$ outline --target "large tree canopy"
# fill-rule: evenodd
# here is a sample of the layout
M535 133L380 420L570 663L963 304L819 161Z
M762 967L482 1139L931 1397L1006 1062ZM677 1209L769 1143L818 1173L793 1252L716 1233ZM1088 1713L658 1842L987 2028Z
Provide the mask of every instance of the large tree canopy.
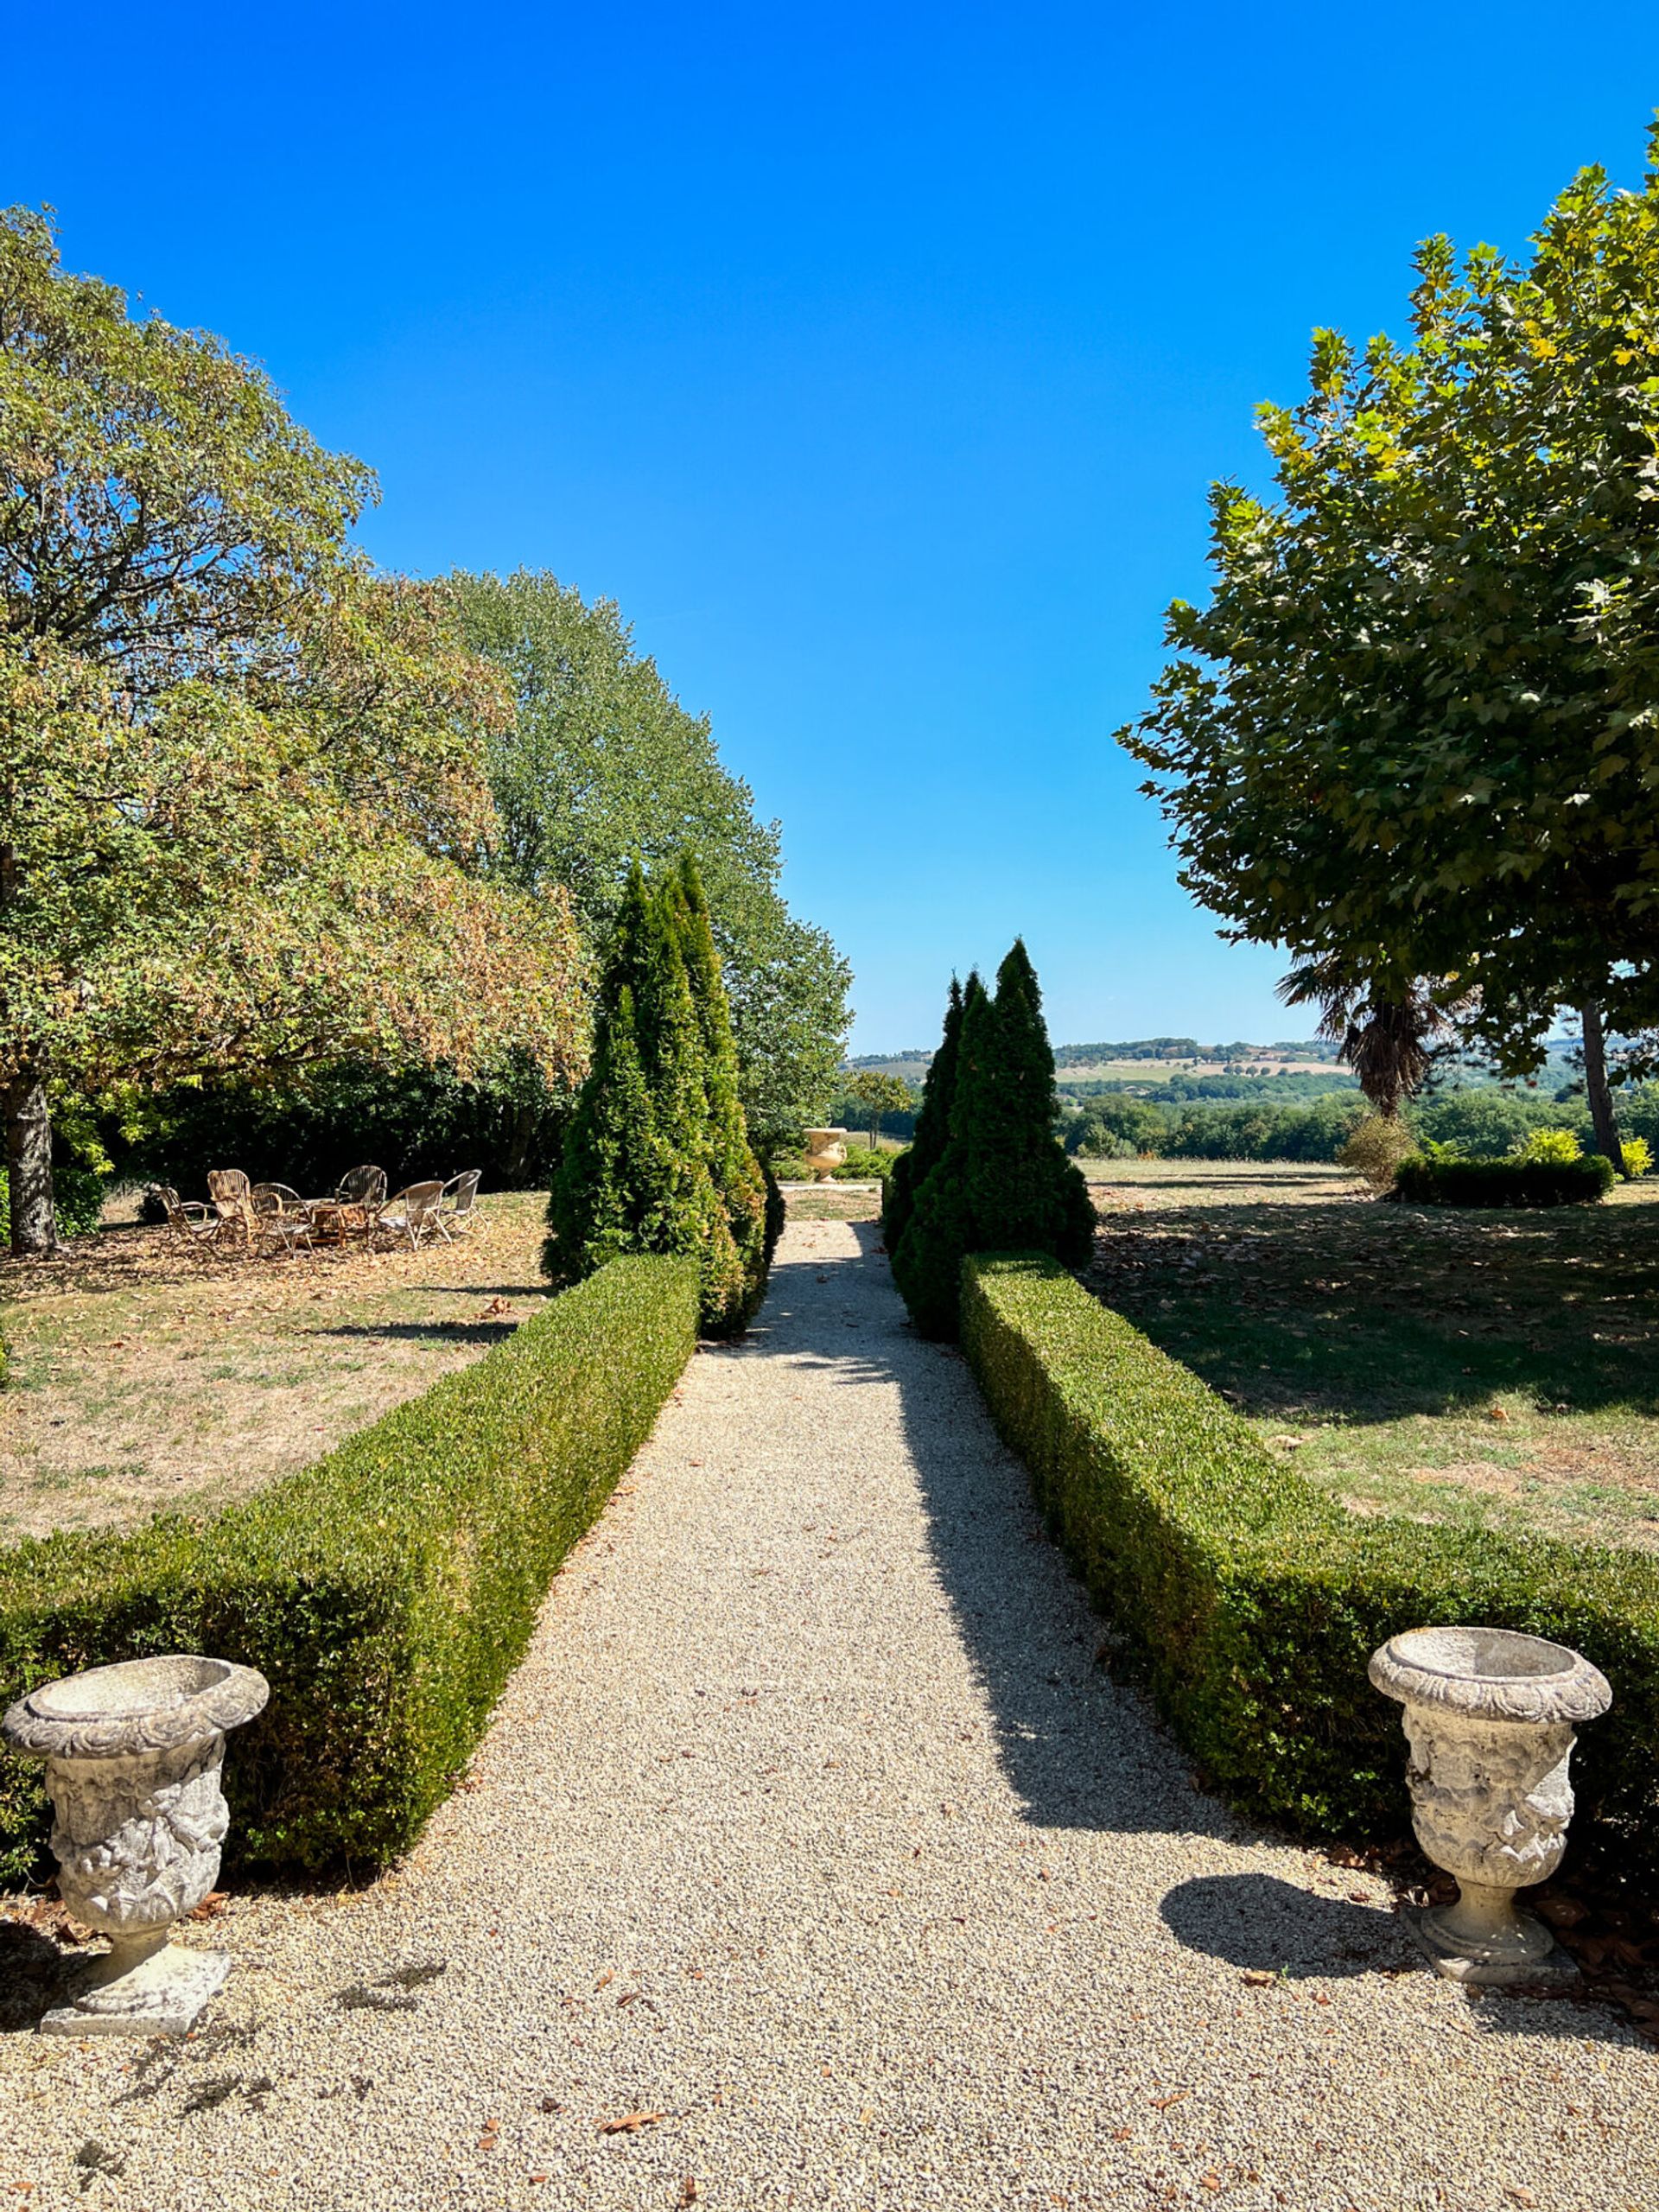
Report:
M525 889L568 885L590 944L605 945L620 909L633 859L665 869L689 851L701 871L723 969L739 1059L741 1096L752 1135L763 1147L775 1142L822 1107L837 1083L850 974L826 933L791 917L778 887L781 861L779 824L757 821L749 787L723 768L708 723L678 704L650 658L639 657L614 602L588 603L547 572L521 570L508 577L457 575L450 580L463 612L467 643L505 672L517 712L493 740L493 781L507 866Z
M446 594L372 575L346 539L373 481L359 464L326 453L289 419L264 377L209 337L130 316L118 290L63 271L45 218L20 208L0 216L0 1084L6 1087L13 1243L39 1249L53 1242L48 1118L52 1086L168 1081L249 1067L277 1073L340 1052L476 1065L516 1044L556 1071L581 1057L582 949L563 893L504 883L494 866L486 738L507 711L497 678L461 648Z
M1459 268L1446 238L1420 249L1408 345L1376 337L1358 358L1336 333L1316 335L1308 397L1297 408L1261 410L1280 496L1267 501L1229 483L1212 493L1214 594L1207 607L1172 607L1166 639L1178 651L1142 722L1120 737L1153 772L1191 890L1240 937L1280 944L1352 994L1402 1001L1420 979L1459 1000L1464 1027L1514 1073L1530 1068L1559 1006L1603 1003L1611 1023L1630 1033L1659 1021L1659 172L1630 194L1589 169L1560 196L1519 266L1480 246Z

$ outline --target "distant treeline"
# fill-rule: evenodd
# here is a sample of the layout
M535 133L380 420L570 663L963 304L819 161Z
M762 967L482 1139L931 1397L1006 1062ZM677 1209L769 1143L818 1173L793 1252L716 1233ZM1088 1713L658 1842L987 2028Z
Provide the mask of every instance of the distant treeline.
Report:
M1331 1160L1369 1109L1359 1094L1328 1090L1306 1103L1190 1103L1169 1106L1124 1093L1091 1100L1064 1124L1067 1150L1084 1157L1109 1158L1148 1154L1158 1157L1311 1161ZM1588 1111L1581 1095L1555 1097L1483 1087L1448 1090L1408 1108L1407 1120L1415 1133L1471 1157L1503 1155L1535 1129L1571 1128L1590 1151L1594 1147ZM1659 1082L1617 1092L1621 1129L1626 1137L1644 1137L1659 1150Z
M1176 1072L1158 1082L1122 1078L1095 1078L1061 1083L1064 1100L1078 1101L1115 1096L1130 1096L1159 1104L1179 1104L1192 1101L1306 1101L1336 1091L1357 1090L1357 1079L1344 1071L1280 1073L1264 1065L1255 1073L1202 1077Z

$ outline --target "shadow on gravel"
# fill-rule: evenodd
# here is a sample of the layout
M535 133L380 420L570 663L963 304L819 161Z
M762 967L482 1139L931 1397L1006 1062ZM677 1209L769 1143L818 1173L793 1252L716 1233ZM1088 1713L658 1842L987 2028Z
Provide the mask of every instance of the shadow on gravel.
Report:
M965 1363L953 1349L924 1342L912 1331L881 1255L879 1224L850 1224L860 1243L859 1260L796 1261L778 1268L760 1322L724 1357L771 1357L817 1370L836 1383L897 1389L906 1448L914 1464L934 1566L963 1643L988 1697L1001 1765L1030 1823L1047 1827L1232 1835L1240 1828L1227 1809L1194 1788L1181 1755L1157 1730L1143 1700L1115 1683L1096 1662L1102 1633L1084 1592L1049 1538L1033 1503L1025 1468L998 1440Z
M1328 1897L1264 1873L1196 1877L1173 1888L1161 1902L1160 1916L1182 1945L1243 1970L1298 1979L1362 1975L1382 1967L1408 1967L1422 1962L1393 1915L1376 1906Z

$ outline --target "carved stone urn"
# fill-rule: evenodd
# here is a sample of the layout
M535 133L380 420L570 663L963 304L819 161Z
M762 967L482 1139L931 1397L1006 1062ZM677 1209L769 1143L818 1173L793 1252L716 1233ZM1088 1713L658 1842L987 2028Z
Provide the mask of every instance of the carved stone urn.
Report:
M846 1161L847 1153L846 1139L848 1133L844 1128L809 1128L804 1132L808 1150L806 1164L818 1183L829 1183L834 1179L834 1171Z
M0 1732L14 1751L46 1758L46 1783L56 1815L51 1839L63 1901L75 1917L110 1938L111 1949L87 1969L72 2000L46 2014L42 2032L143 2036L185 2033L225 1981L230 1961L224 1954L168 1947L172 1923L201 1903L215 1885L229 1817L220 1784L226 1733L256 1716L268 1700L269 1685L258 1671L213 1658L178 1655L105 1666L37 1688L6 1711Z
M1529 1981L1573 1972L1541 1923L1516 1909L1516 1891L1548 1878L1561 1863L1573 1801L1567 1770L1577 1724L1603 1713L1612 1701L1608 1681L1592 1664L1570 1649L1544 1639L1499 1629L1452 1626L1414 1630L1395 1637L1372 1656L1368 1672L1376 1688L1402 1703L1414 1832L1427 1858L1459 1881L1458 1900L1418 1915L1412 1931L1440 1973L1465 1982L1488 1985Z

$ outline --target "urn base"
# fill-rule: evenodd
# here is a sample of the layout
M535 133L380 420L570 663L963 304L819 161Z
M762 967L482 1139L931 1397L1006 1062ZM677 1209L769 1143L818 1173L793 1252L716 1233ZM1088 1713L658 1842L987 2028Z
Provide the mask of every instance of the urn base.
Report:
M231 1962L226 1954L162 1946L143 1953L136 1962L118 1948L83 1970L79 1985L69 2001L48 2012L40 2022L40 2032L83 2037L99 2035L138 2037L186 2035L194 2025L204 2008L223 1988Z
M1455 1904L1412 1912L1403 1916L1412 1938L1441 1975L1471 1986L1500 1986L1575 1979L1577 1969L1540 1921L1514 1907L1511 1893L1466 1884Z

